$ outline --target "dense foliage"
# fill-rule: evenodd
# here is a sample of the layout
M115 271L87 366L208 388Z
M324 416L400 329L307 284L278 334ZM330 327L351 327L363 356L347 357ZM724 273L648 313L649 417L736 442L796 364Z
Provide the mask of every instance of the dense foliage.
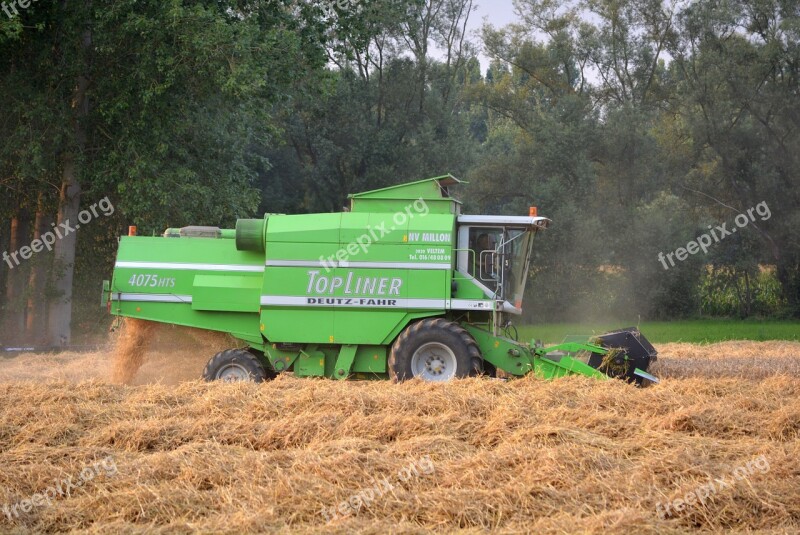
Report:
M471 212L525 214L532 204L555 222L539 239L527 304L528 320L574 320L603 317L660 319L704 315L800 316L800 247L795 229L800 223L800 4L795 0L688 2L652 0L515 0L520 22L505 28L484 27L479 40L465 32L473 0L321 0L221 1L85 0L34 4L11 19L0 13L0 250L13 252L107 196L116 211L18 266L0 263L6 337L23 333L53 344L105 323L96 306L99 282L109 274L117 236L131 223L147 234L186 224L231 225L236 218L263 212L338 211L349 193L450 172L471 182L458 192ZM726 223L729 230L750 209L750 222L683 261L661 259ZM480 46L492 63L483 71L476 55Z

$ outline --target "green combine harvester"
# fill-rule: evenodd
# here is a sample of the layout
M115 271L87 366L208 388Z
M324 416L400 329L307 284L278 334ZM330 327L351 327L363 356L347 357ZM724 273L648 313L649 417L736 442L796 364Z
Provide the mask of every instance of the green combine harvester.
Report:
M600 378L617 377L641 385L658 380L646 371L657 354L652 346L634 327L602 335L588 342L571 342L549 347L517 342L512 317L520 315L534 235L550 223L532 208L529 216L461 215L461 204L450 196L448 188L461 182L449 175L349 196L351 208L343 213L299 215L265 215L263 219L239 219L235 231L203 226L167 230L163 237L122 237L112 280L104 282L103 300L113 315L228 333L241 342L239 347L213 355L202 374L206 380L263 381L285 371L303 377L377 379L442 381L483 374L494 377L522 376L531 373L546 379L576 374Z

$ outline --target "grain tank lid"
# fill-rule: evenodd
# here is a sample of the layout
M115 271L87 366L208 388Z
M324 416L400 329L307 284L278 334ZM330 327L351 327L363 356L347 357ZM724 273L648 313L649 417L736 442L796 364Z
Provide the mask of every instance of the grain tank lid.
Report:
M459 213L461 203L450 196L449 187L455 185L464 184L464 182L448 174L442 176L365 192L349 195L352 211L385 211L380 208L388 210L388 206L382 206L387 203L393 204L398 201L412 202L421 199L427 202L446 205L448 213Z
M449 187L454 185L466 183L448 174L443 176L431 178L409 183L392 186L385 188L349 195L349 199L399 199L412 200L422 198L427 200L444 199L452 199L449 194Z

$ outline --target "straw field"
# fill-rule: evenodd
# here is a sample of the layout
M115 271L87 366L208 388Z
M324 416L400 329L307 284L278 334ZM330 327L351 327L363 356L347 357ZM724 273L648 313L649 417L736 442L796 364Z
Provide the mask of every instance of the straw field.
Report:
M664 379L661 385L639 390L617 381L599 381L577 377L547 383L530 378L507 382L475 378L442 385L297 379L287 375L267 384L206 384L195 380L211 353L226 342L167 329L152 334L155 346L129 387L110 382L115 370L108 351L50 356L28 355L0 361L0 533L82 532L91 533L425 533L433 531L445 533L681 533L690 531L798 533L800 526L800 342L734 342L705 346L670 344L659 346L660 359L653 372Z

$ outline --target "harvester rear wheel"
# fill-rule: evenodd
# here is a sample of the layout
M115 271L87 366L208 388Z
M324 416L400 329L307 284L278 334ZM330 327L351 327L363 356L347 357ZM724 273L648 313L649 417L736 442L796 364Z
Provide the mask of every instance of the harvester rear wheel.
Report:
M407 327L396 340L392 347L388 363L390 376L396 383L416 377L426 381L439 382L482 373L483 363L478 346L470 334L459 325L441 318L423 320Z
M245 349L229 349L216 354L207 364L203 372L203 378L207 381L241 382L243 381L262 382L272 377L260 360L253 354Z

